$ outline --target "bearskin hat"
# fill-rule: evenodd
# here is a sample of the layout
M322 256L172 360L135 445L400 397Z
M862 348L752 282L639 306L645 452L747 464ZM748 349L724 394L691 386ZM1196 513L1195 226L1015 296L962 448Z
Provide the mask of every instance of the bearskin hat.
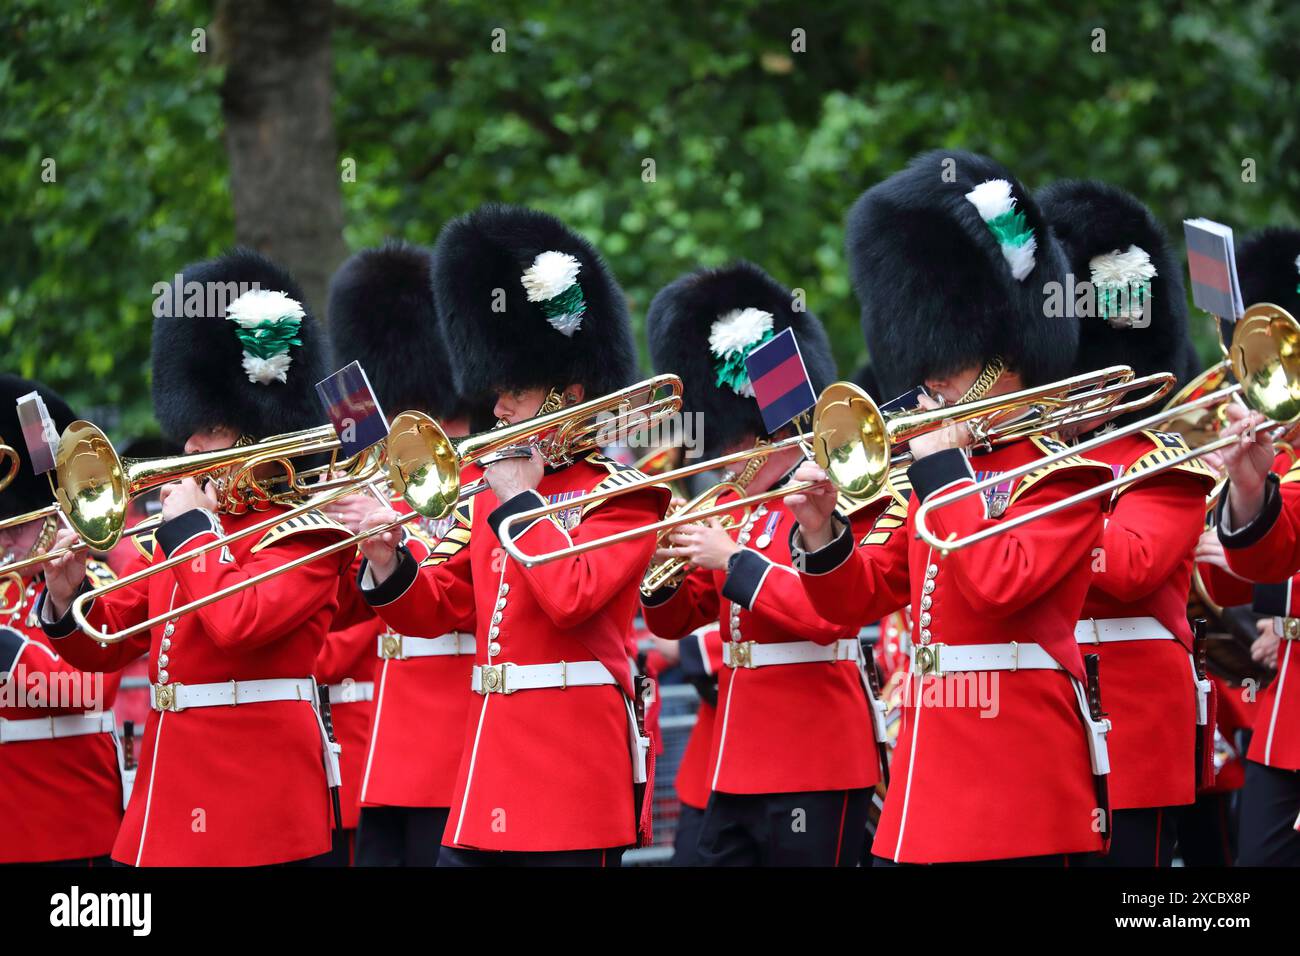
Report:
M1079 317L1079 346L1073 369L1079 374L1114 365L1129 365L1140 376L1158 372L1173 372L1180 387L1198 373L1200 364L1189 335L1182 265L1175 257L1166 231L1147 207L1126 191L1102 182L1073 180L1052 184L1038 191L1037 199L1066 255L1075 290L1091 282L1095 312ZM1124 417L1134 420L1145 413L1140 412Z
M1245 238L1236 251L1237 269L1244 305L1248 307L1259 302L1268 302L1282 307L1300 320L1300 228L1270 227L1255 232Z
M432 282L432 255L430 250L395 240L375 249L362 250L346 261L334 275L330 284L327 324L335 369L359 360L385 412L390 418L408 409L419 409L439 419L459 418L467 410L452 381L452 371L434 301Z
M155 310L152 340L153 395L155 415L167 436L181 445L196 431L221 425L258 439L325 424L327 419L314 387L327 374L325 337L299 287L287 272L253 249L238 248L220 257L186 266L180 275L181 289L169 287L167 308Z
M17 414L17 400L33 391L39 393L58 432L62 431L78 417L69 406L57 393L38 382L9 374L0 374L0 437L19 454L18 467L12 481L0 494L0 517L10 517L50 505L54 499L47 478L34 473ZM0 472L6 473L1 465Z
M1065 259L1034 199L1005 167L983 156L956 150L937 150L919 155L904 169L866 191L853 206L847 218L846 253L870 357L886 395L896 395L922 383L928 377L947 374L1000 357L1030 385L1046 383L1068 374L1077 344L1077 323L1048 315L1050 283L1064 283Z
M720 269L703 269L684 275L659 291L650 304L646 321L652 361L656 372L679 374L684 384L683 414L703 414L704 455L713 458L749 435L767 434L743 364L743 358L758 345L786 329L792 329L815 392L820 392L837 374L825 329L812 313L793 308L793 293L755 265L742 261Z
M861 389L878 404L886 399L882 394L878 377L870 361L864 361L853 373L851 381Z
M636 375L636 359L626 300L615 278L593 246L552 215L521 207L487 204L446 224L434 248L433 285L437 310L444 327L458 390L467 396L494 393L502 389L557 388L581 383L590 399L631 384Z

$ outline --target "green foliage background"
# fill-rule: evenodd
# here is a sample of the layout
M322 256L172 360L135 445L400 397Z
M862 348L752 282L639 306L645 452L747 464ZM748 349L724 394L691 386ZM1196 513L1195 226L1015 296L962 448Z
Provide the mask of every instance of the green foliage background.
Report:
M1300 218L1300 5L1291 0L1112 0L1072 3L834 0L818 3L746 0L643 2L339 0L335 31L335 116L341 157L356 160L356 183L342 183L349 246L360 249L394 235L430 244L446 219L488 199L533 204L561 215L603 249L627 290L638 322L655 291L684 270L746 256L807 293L809 306L827 323L845 375L865 356L842 253L842 216L856 196L925 148L948 146L987 152L1005 162L1032 188L1061 177L1103 177L1143 196L1181 241L1180 219L1201 214L1245 230ZM7 0L0 13L0 325L3 368L43 378L121 435L151 429L147 366L152 285L190 261L216 253L234 240L219 95L220 52L191 53L191 30L211 24L212 4L198 0ZM45 157L57 162L57 183L40 181ZM1208 359L1212 346L1208 320L1195 329ZM807 52L790 52L794 29L806 30ZM490 51L496 28L506 30L507 52ZM1095 29L1105 29L1106 53L1092 52ZM1242 182L1245 159L1255 160L1255 182ZM655 160L655 182L642 181L645 159Z

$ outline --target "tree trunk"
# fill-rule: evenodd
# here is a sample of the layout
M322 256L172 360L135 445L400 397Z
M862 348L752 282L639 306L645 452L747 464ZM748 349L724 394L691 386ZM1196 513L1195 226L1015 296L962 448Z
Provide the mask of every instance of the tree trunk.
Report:
M215 26L226 71L221 90L237 242L260 250L291 271L302 286L314 315L324 319L329 278L348 253L342 235L340 172L332 111L332 0L218 0Z

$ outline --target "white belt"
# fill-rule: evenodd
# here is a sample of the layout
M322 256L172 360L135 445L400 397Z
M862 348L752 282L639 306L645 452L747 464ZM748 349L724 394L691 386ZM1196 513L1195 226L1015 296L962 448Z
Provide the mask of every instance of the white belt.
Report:
M1117 642L1147 640L1176 640L1175 635L1156 619L1152 617L1130 617L1126 618L1092 619L1082 619L1075 624L1075 638L1078 644L1095 644Z
M582 686L612 685L618 682L600 661L580 661L535 665L520 665L507 662L497 665L472 667L471 690L480 694L502 693L507 695L520 690L547 688L564 688Z
M412 637L394 633L381 634L378 638L378 656L382 659L407 660L405 659L439 656L473 655L476 650L474 634L452 632L435 638Z
M0 719L0 744L40 740L48 740L102 733L113 733L115 729L114 717L110 710L98 713L79 714L27 719Z
M374 701L375 685L373 681L349 681L344 683L328 685L328 697L331 705Z
M310 679L265 679L258 680L186 685L179 683L151 684L151 705L154 710L179 712L187 709L222 706L233 706L272 701L299 700L315 703L314 682Z
M953 645L939 643L926 645L914 645L911 652L912 672L924 676L933 675L940 676L945 673L971 671L1062 670L1061 665L1037 643L1010 642L1005 644Z
M728 642L723 645L723 662L726 667L751 669L765 666L860 659L861 643L855 638L838 640L832 644L824 645L809 641L779 643L737 642Z

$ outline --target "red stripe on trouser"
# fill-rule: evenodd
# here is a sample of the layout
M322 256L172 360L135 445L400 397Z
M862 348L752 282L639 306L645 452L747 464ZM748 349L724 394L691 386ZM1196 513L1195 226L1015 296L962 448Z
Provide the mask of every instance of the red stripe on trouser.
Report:
M836 847L835 860L834 865L838 867L840 859L847 808L848 794L846 790L844 797L840 824Z

